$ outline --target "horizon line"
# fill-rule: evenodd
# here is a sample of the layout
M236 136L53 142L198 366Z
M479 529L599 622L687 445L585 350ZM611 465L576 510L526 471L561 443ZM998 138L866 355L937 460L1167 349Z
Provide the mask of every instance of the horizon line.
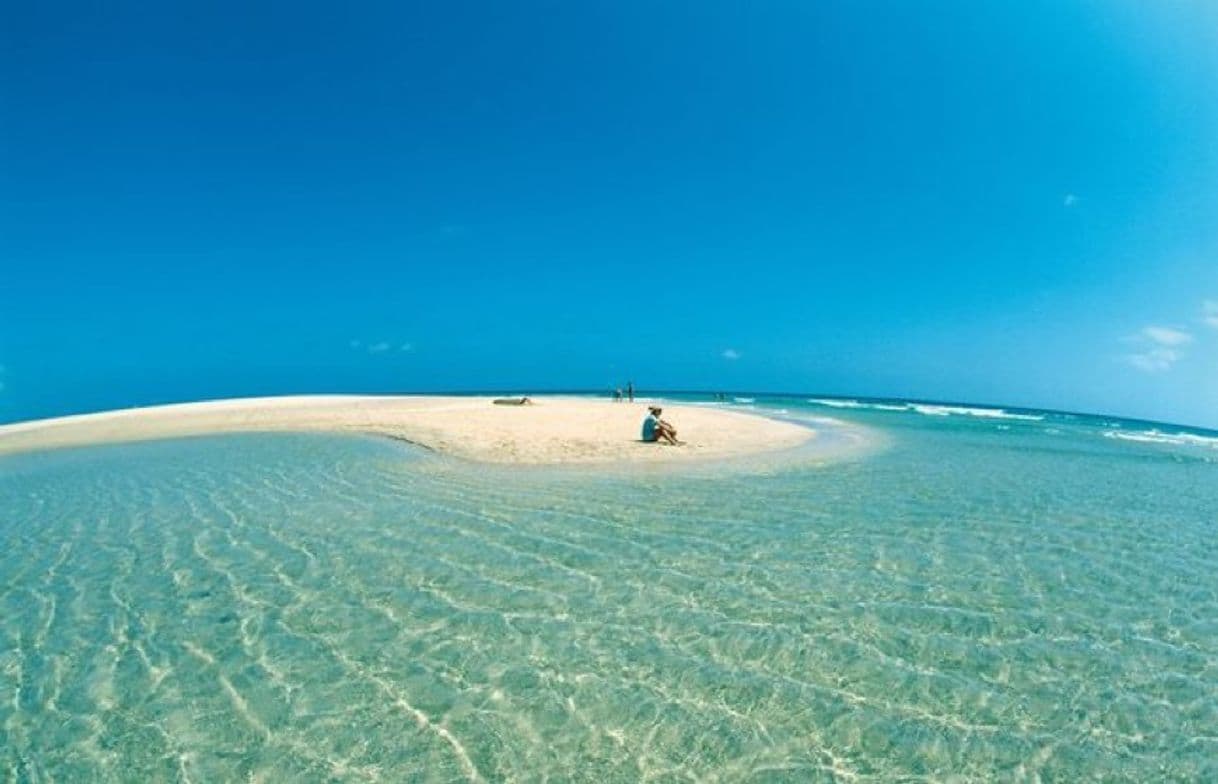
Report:
M893 402L1043 413L1096 419L1107 418L1154 426L1178 427L1218 435L1218 428L1115 414L984 402L912 397L892 397L815 392L767 391L723 389L642 389L635 387L635 395L691 395L711 397L715 395L748 396L779 398L817 398L871 402ZM68 417L163 406L242 399L312 396L480 396L522 394L519 387L426 391L366 392L302 392L244 395L217 398L157 399L123 407L67 411L35 419L0 420L0 426L15 425ZM599 388L541 388L528 394L539 396L556 395L611 396L613 387Z

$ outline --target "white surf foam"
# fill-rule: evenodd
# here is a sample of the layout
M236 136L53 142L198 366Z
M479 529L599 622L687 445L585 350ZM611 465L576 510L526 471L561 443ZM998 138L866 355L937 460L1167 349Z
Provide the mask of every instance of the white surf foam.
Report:
M863 409L893 411L910 411L929 416L951 416L956 415L1011 420L1042 421L1044 417L1039 415L1011 413L1005 409L909 403L896 404L867 402L851 399L836 399L812 398L809 402L830 407L848 409Z
M1166 433L1155 429L1147 431L1128 431L1112 430L1104 431L1103 435L1108 438L1133 442L1196 446L1218 449L1218 437L1210 437L1187 433Z
M835 408L866 409L893 411L905 411L909 410L909 404L893 404L869 403L851 399L815 399L809 399L809 402Z
M1043 415L1020 414L1009 412L1003 409L921 404L913 404L912 409L920 414L935 416L950 416L954 415L1013 420L1040 421L1044 419Z

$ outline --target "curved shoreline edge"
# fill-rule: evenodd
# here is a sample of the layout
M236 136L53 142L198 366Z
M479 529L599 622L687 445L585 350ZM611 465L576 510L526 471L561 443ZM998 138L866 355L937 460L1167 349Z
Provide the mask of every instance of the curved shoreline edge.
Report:
M638 431L647 406L591 398L537 397L531 406L497 406L491 397L313 395L219 400L127 409L0 425L0 456L53 449L243 432L323 432L388 436L442 454L476 462L512 465L679 464L778 452L806 444L818 436L815 429L753 413L711 407L664 403L664 417L675 423L686 446L672 447L638 441Z

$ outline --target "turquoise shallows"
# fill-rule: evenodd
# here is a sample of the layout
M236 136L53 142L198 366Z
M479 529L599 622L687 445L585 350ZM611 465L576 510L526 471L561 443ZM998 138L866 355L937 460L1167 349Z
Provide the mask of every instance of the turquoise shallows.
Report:
M1218 762L1218 444L1213 434L1067 415L883 402L770 399L755 407L795 419L831 416L873 427L883 446L842 460L767 467L763 472L615 473L474 468L379 439L306 435L242 435L59 451L0 458L0 781L287 781L716 780L720 781L1217 780Z

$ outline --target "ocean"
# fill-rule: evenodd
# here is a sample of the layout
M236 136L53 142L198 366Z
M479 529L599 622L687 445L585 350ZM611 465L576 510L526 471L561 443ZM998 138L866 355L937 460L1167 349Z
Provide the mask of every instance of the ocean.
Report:
M0 457L0 780L9 781L944 781L1218 781L1218 432L1074 414L900 401L754 396L721 405L868 435L865 447L684 472L487 467L463 463L388 440L356 436L244 434L62 450Z

